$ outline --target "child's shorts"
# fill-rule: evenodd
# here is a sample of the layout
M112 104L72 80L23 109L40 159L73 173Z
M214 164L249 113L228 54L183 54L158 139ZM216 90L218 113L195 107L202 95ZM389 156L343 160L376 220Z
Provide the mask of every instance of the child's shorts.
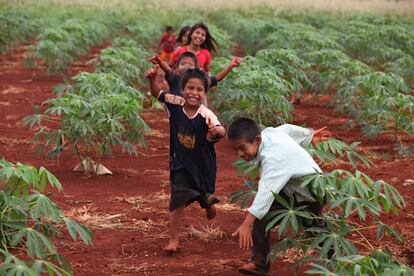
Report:
M214 198L209 198L207 193L202 194L202 193L196 190L197 186L191 174L185 169L179 169L171 172L171 187L170 208L170 212L180 207L189 205L191 203L197 201L200 205L201 208L207 208L212 205L218 202L218 200Z

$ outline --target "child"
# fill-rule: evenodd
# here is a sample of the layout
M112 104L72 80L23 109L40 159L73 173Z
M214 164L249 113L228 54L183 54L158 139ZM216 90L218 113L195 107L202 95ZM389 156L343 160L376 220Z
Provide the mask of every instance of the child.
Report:
M189 32L187 45L176 50L173 55L173 66L177 61L178 57L183 53L188 51L194 53L197 57L200 69L204 70L205 72L209 72L209 66L211 62L211 52L217 53L216 46L217 44L215 40L211 35L206 25L202 23L198 23L193 25Z
M178 36L176 41L178 45L177 46L176 50L186 45L187 45L188 39L188 35L191 28L190 26L186 25L181 28Z
M198 68L198 60L194 54L190 52L185 52L180 55L175 64L174 70L165 62L161 58L157 56L153 56L149 58L149 61L159 65L163 69L165 73L165 78L167 81L170 88L170 92L173 94L180 94L180 87L181 79L183 74L186 70L191 69ZM233 68L240 66L240 59L236 57L231 60L228 66L216 75L210 75L209 79L210 81L210 88L217 86L218 82L224 79Z
M315 143L326 138L330 133L323 128L315 131L297 126L286 124L275 128L269 127L261 130L255 121L247 118L239 118L232 123L228 130L228 137L230 145L239 157L247 161L254 161L259 163L261 170L261 174L257 193L244 221L233 234L233 236L239 235L239 247L246 250L253 246L251 261L238 269L239 272L247 274L266 275L270 267L268 260L268 255L270 251L270 230L266 233L265 229L268 222L262 218L270 211L284 208L274 198L272 192L278 193L282 197L286 199L294 194L296 206L307 205L306 209L320 217L323 206L313 198L308 188L300 187L300 178L321 170L317 164L303 147L311 142ZM314 227L318 221L314 220Z
M159 44L158 49L161 49L162 46L162 50L160 54L161 59L167 62L171 62L173 59L173 54L175 49L176 37L173 32L173 27L171 26L167 26Z
M199 202L200 206L206 209L206 215L208 219L214 218L216 214L214 204L218 202L216 198L207 196L214 193L215 189L216 167L216 156L214 144L226 135L226 131L212 111L201 105L201 101L205 98L209 88L207 75L199 69L188 70L183 76L181 82L182 94L168 94L163 91L157 91L157 84L154 79L157 71L153 68L147 71L147 76L150 80L151 92L160 102L164 103L168 110L170 125L170 171L171 187L170 210L171 214L170 223L170 237L168 245L163 250L168 253L176 253L179 242L179 227L184 216L184 208L189 204L195 201Z

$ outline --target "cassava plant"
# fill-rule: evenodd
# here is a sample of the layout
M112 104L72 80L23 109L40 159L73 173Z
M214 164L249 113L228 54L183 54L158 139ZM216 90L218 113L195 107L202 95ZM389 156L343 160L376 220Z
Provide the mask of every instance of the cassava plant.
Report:
M284 207L270 212L264 218L268 220L267 231L277 225L278 238L269 257L273 260L279 255L285 253L287 249L295 247L303 250L304 254L297 263L298 267L307 263L306 273L324 275L412 275L414 271L396 260L390 251L376 248L366 236L367 231L376 231L376 237L379 241L386 235L393 235L398 242L402 242L402 238L394 228L381 221L381 214L397 213L397 210L405 205L404 200L396 189L391 185L382 180L374 180L356 168L356 158L366 164L370 164L367 159L355 151L356 144L348 145L338 140L331 139L318 144L316 148L310 147L308 152L318 159L320 164L329 160L335 161L339 158L347 158L355 170L354 172L338 169L325 173L316 173L302 178L301 186L309 188L312 193L314 200L326 205L324 214L320 217L306 210L304 206L295 208L293 194L287 201L275 193L275 200ZM232 193L232 202L241 200L242 209L254 198L257 184L254 179L261 168L238 160L236 164L243 175L251 179L244 180L249 189ZM322 226L305 228L310 219L319 221ZM356 245L356 237L361 240L360 251Z
M0 159L0 275L30 275L72 275L71 267L69 263L63 256L59 255L56 248L51 239L59 235L63 229L66 229L73 240L81 239L87 245L92 244L91 233L89 229L64 215L59 206L50 199L50 195L44 194L46 188L52 188L62 191L61 183L55 176L43 167L38 169L32 166L19 163L14 164Z
M287 97L292 93L292 85L274 72L271 68L263 68L258 60L253 57L247 57L239 68L235 68L233 73L224 80L217 89L218 92L214 95L215 102L215 106L218 110L223 121L230 122L233 118L243 115L251 116L264 124L278 124L291 119L291 114L292 106Z
M49 105L43 114L39 112L34 115L24 118L25 124L32 128L36 125L37 129L33 140L38 144L37 153L46 148L48 158L57 158L65 148L71 147L81 162L85 160L93 160L97 161L96 171L103 156L112 155L114 146L122 146L122 152L128 152L136 155L136 144L145 145L144 134L149 128L139 114L142 109L143 94L128 85L117 76L112 73L88 73L84 72L73 77L74 84L69 84L59 87L60 92L57 98L47 100L44 104Z
M409 88L402 78L392 73L388 74L380 72L373 72L368 74L352 78L348 81L343 81L340 85L334 100L338 109L343 112L349 113L363 126L362 130L367 136L372 137L383 131L391 130L394 135L395 143L402 144L398 134L402 131L409 133L414 133L414 124L413 120L414 108L414 99L410 92Z
M117 74L121 79L127 83L132 86L136 86L141 83L144 83L144 72L149 68L149 64L145 61L150 54L145 50L136 45L134 46L109 47L101 51L101 52L98 58L97 72L111 72ZM122 43L130 45L134 40L129 40L132 42L126 42L125 39Z

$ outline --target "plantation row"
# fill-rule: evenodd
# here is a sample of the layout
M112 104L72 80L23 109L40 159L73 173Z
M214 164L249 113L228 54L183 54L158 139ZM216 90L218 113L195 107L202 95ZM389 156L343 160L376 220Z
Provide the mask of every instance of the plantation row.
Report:
M368 137L373 137L382 132L392 130L399 148L403 151L408 147L399 143L399 131L414 134L414 99L410 92L414 84L412 80L414 75L413 66L414 24L397 18L375 22L383 25L379 28L369 21L375 17L350 18L339 20L327 19L318 25L311 16L300 20L312 22L315 26L298 22L291 22L286 19L278 18L267 20L242 16L238 13L229 12L220 14L217 19L239 43L248 47L256 55L247 57L246 65L236 69L238 73L227 78L220 87L216 97L217 108L228 121L235 116L246 114L254 117L265 125L273 125L278 122L291 120L292 106L285 96L296 95L304 91L311 91L315 93L334 93L331 101L333 106L340 111L350 115ZM216 68L223 68L227 61L216 62ZM298 17L287 17L292 21Z

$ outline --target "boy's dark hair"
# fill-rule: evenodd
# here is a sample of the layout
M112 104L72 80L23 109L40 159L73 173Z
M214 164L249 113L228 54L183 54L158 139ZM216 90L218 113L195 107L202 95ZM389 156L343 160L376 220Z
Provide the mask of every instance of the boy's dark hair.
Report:
M173 27L171 26L166 26L165 30L166 32L173 31Z
M261 133L261 129L259 125L253 120L249 118L243 117L237 119L232 122L228 129L227 134L229 140L246 139L248 143L252 143L256 137L258 135Z
M217 54L217 48L216 48L218 45L216 41L212 36L209 31L208 26L203 23L199 22L201 23L197 23L191 27L190 31L188 35L188 40L187 44L189 45L191 42L191 36L194 31L199 28L203 29L206 33L206 38L204 42L201 46L201 48L207 49L208 51L213 52Z
M184 26L180 29L180 31L178 37L176 41L182 43L182 40L185 34L190 31L191 27L187 25L186 25Z
M194 53L190 52L187 51L187 52L182 53L177 59L177 60L174 65L176 66L174 67L177 67L181 61L183 59L187 57L191 58L194 62L195 66L195 68L199 68L198 60Z
M193 69L191 69L186 71L183 75L181 79L181 90L184 90L184 88L189 80L195 78L196 78L202 81L204 86L205 92L206 93L208 92L209 88L209 79L206 73L203 71L197 68Z

